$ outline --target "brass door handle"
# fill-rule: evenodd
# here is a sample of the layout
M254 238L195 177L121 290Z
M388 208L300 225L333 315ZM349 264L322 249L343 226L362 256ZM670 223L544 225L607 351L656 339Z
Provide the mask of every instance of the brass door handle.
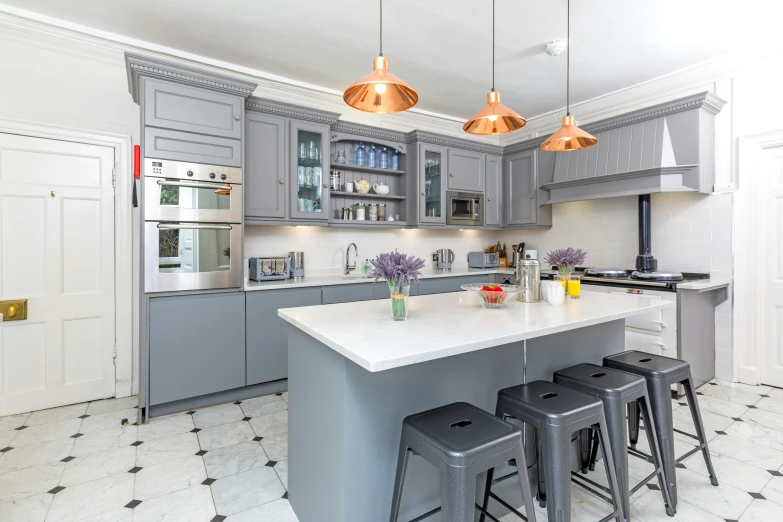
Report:
M17 305L12 305L7 308L7 315L12 318L16 316L18 309Z
M18 299L16 300L8 300L0 301L0 314L3 314L3 321L18 321L27 319L27 299Z

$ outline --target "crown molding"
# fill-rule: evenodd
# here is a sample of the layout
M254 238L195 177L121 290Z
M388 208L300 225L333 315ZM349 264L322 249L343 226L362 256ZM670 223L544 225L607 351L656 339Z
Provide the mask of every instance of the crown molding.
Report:
M503 155L503 146L483 143L472 140L462 139L438 134L418 129L408 133L406 143L420 142L447 147L453 147L476 152L497 155Z
M246 110L302 120L332 125L339 120L341 114L322 110L314 109L262 98L252 97L246 101L245 106Z
M403 143L407 143L408 133L392 130L374 127L366 125L343 121L339 121L331 125L332 132L343 133L360 136L372 139Z

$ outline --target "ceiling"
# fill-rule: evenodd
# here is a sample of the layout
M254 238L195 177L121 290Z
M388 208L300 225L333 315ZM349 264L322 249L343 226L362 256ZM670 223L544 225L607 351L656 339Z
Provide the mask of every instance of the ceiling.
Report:
M110 0L0 0L5 4L66 21L340 91L369 72L378 50L378 3L371 0ZM572 102L587 100L735 52L768 50L777 31L771 9L779 9L777 0L573 0L571 12L572 48ZM483 105L491 84L491 0L390 0L384 4L384 53L390 60L391 71L413 86L420 96L417 108L466 119ZM496 0L496 89L502 94L502 102L528 118L565 106L565 55L552 58L544 52L545 42L566 36L566 0Z

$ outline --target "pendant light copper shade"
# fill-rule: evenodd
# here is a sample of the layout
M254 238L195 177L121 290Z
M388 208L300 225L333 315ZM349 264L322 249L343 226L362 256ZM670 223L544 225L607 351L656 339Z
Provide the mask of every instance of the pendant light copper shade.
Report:
M567 114L562 120L562 127L541 144L541 149L546 151L555 152L562 152L576 150L586 148L595 145L599 140L585 131L574 125L574 119L570 112L570 46L571 42L570 37L570 0L568 0L567 29Z
M343 100L350 106L362 111L376 113L394 113L404 111L413 107L418 101L418 95L412 87L389 71L389 63L387 58L383 56L382 48L383 36L383 1L380 0L380 54L374 59L372 72L352 85L344 91Z
M501 103L499 92L495 91L495 0L493 0L492 7L492 89L487 95L487 104L467 121L462 127L465 132L478 135L491 135L512 132L520 129L526 124L526 120L521 116Z

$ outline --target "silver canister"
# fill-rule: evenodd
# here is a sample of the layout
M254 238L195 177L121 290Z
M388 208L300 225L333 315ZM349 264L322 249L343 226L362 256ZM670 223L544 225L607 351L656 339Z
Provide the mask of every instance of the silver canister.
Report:
M517 295L517 300L521 302L532 303L540 302L540 265L539 261L531 259L523 259L515 266L515 272L516 284L521 287L521 291Z
M378 221L378 205L374 203L369 204L368 215L368 219L371 221Z
M382 203L378 203L378 220L381 221L386 221L386 204Z
M516 251L516 250L511 252L512 254L512 262L511 266L516 267L523 259L523 252L521 251Z
M289 252L288 256L289 260L289 266L291 277L295 279L300 279L304 277L304 253L300 251L296 252Z
M337 170L332 170L330 173L330 186L331 190L336 191L340 191L342 186L341 181L341 172Z

